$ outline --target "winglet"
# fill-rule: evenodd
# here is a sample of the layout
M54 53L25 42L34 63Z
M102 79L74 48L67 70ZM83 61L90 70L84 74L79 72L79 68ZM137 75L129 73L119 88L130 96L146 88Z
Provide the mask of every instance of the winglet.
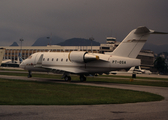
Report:
M153 30L149 30L151 31L150 34L168 34L168 33L164 32L158 32Z

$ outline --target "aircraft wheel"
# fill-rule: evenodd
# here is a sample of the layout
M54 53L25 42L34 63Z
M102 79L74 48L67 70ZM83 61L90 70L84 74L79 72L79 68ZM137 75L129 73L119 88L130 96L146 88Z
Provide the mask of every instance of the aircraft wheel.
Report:
M86 76L85 78L82 74L82 76L80 76L80 80L81 82L86 81Z
M33 77L32 76L31 71L27 71L29 72L28 77L29 78Z
M71 81L71 77L69 76L65 76L64 80L65 78L65 81Z
M33 75L28 75L28 78L31 78L32 76Z

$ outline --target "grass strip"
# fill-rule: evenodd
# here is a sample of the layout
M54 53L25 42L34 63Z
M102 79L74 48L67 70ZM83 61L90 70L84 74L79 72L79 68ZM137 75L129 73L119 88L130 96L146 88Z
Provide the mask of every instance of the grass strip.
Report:
M102 82L110 83L125 84L138 85L153 86L164 87L168 87L168 82L166 81L148 81L142 80L144 81L139 80L135 80L131 81L130 79L120 79L110 78L112 79L108 78L87 78L87 81L90 82L97 82L104 83Z
M127 76L115 75L100 75L100 77L104 77L117 78L132 78L132 74L129 75L131 76ZM155 80L165 80L166 81L167 80L168 82L168 78L163 78L149 77L141 77L137 76L137 77L133 79L142 79Z
M150 93L142 92L127 90L115 89L111 88L97 87L78 85L66 84L55 83L45 82L32 82L28 81L0 79L0 105L85 105L106 104L116 104L131 103L142 102L157 101L165 99L161 96Z
M140 85L153 86L164 87L168 87L168 82L166 81L160 81L157 79L159 81L152 81L138 80L135 79L134 81L130 81L130 78L126 79L116 79L113 77L102 78L98 77L87 77L87 82L92 82L107 83L112 83L125 84ZM44 78L60 79L61 79L61 76L63 75L47 74L39 74L35 73L34 72L33 77ZM1 75L6 75L21 76L26 76L29 74L25 73L14 73L2 72ZM71 76L73 81L79 81L79 76Z

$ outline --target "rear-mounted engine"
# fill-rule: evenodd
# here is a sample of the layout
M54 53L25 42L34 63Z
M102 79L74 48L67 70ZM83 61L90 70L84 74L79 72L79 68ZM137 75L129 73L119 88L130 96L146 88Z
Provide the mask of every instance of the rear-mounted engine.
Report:
M94 54L82 51L73 51L69 53L68 57L71 62L76 62L80 63L85 62L85 63L90 61L99 60L99 56L94 55Z

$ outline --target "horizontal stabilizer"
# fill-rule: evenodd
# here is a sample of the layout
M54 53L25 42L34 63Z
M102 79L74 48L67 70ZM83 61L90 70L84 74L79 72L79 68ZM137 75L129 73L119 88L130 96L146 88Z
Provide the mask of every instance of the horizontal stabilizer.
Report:
M154 31L150 33L153 34L168 34L168 33L164 32L160 32Z

